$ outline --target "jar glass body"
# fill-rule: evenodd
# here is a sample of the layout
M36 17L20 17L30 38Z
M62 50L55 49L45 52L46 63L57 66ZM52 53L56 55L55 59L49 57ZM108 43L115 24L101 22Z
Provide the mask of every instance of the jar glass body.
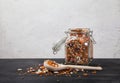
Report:
M77 64L88 65L91 61L93 57L93 45L92 41L90 37L90 29L88 28L79 28L75 29L70 29L67 34L67 38L65 42L65 62L68 64Z

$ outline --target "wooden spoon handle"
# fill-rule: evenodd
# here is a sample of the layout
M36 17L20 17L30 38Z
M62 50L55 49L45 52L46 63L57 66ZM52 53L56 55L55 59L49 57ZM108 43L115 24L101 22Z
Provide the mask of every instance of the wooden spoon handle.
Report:
M93 70L102 70L103 68L99 66L100 67L90 66L83 66L71 65L66 65L67 67L72 68L80 69Z

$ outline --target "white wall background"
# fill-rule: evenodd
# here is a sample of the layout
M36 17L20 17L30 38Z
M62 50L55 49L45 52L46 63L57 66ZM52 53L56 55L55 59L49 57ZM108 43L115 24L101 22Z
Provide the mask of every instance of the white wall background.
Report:
M64 49L61 50L57 55L53 55L52 53L52 49L53 43L54 43L66 35L63 32L69 28L80 27L86 27L91 28L94 32L94 37L97 43L94 48L94 57L97 58L120 58L120 0L0 0L0 58L63 58L64 56Z

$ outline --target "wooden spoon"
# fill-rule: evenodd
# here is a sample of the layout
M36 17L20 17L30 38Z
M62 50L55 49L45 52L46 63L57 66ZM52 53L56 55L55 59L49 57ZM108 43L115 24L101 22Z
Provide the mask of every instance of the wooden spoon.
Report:
M56 61L49 60L45 60L44 62L44 66L48 69L53 71L57 71L69 68L78 69L92 70L102 70L103 68L99 66L99 67L92 66L88 66L74 65L65 65L54 62Z

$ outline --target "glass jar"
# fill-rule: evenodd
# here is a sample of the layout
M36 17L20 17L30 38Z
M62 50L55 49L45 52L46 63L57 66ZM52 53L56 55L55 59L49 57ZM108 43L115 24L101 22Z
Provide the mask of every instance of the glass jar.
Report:
M80 64L84 65L84 64L86 65L90 63L90 62L93 58L93 43L91 38L92 36L92 30L91 32L89 28L77 28L75 29L70 29L66 32L67 36L67 38L65 42L65 62L68 64Z
M65 60L66 64L77 64L88 65L91 61L93 58L93 44L96 43L92 36L93 31L89 31L91 30L88 28L76 28L74 29L70 29L64 33L68 34L67 35L67 37L65 37L55 44L52 49L53 49L53 53L55 54L60 50L61 46L61 45L65 43Z

